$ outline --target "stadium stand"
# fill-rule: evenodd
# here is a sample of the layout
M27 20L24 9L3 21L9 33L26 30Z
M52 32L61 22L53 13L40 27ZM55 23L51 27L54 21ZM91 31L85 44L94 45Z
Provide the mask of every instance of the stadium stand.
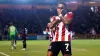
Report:
M29 30L27 31L31 34L43 34L44 29L45 31L46 26L49 21L49 17L52 15L50 9L35 9L37 10L29 9L9 9L11 8L7 9L7 8L5 9L0 9L0 31L2 34L0 35L4 35L4 30L6 25L10 26L8 25L10 24L8 23L13 22L17 28L18 31L20 32L20 31L22 27L22 26L26 26ZM98 34L100 33L100 21L99 23L100 19L99 20L100 16L100 11L96 12L92 12L90 8L90 6L79 6L77 10L73 11L74 13L74 18L73 27L73 31L75 31L75 33L80 34L89 34L91 26L92 28L93 26Z

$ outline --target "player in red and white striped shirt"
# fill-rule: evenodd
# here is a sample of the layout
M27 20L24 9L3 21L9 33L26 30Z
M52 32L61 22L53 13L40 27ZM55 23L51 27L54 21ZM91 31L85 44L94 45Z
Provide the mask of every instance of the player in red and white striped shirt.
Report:
M51 42L54 36L55 28L51 29L50 29L49 25L51 24L49 23L48 23L46 28L46 32L50 35L48 35L50 42Z
M57 8L58 16L54 16L52 19L52 23L51 21L49 26L51 29L55 27L56 29L55 30L55 34L53 38L52 42L49 47L48 51L47 56L58 56L59 51L61 50L63 56L71 56L72 52L71 54L71 35L69 31L69 27L72 21L73 13L71 12L66 12L66 4L64 3L59 3Z

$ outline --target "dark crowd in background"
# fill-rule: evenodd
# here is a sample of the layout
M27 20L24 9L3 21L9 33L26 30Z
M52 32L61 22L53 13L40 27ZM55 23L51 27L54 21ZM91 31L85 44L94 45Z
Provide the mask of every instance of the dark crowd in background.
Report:
M0 9L0 34L7 34L7 31L6 33L8 26L9 28L9 23L12 22L13 22L13 23L16 27L19 33L21 29L24 25L28 30L28 33L33 34L42 34L45 29L47 24L49 21L50 16L54 15L55 13L56 15L56 11L52 9L39 9L35 10L33 9L29 10L23 9ZM72 30L76 33L83 33L81 34L85 33L89 33L91 28L94 28L98 34L99 32L100 34L100 12L99 8L97 12L96 9L93 11L92 12L91 7L87 6L81 6L76 10L72 12L74 12L74 16L73 25L72 24L73 28Z

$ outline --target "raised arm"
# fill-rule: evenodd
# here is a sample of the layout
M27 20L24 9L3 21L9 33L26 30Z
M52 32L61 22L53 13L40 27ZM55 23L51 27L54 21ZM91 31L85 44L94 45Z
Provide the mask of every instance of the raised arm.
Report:
M54 17L52 17L50 21L51 21L49 26L51 29L55 27L60 21L59 19L54 19Z
M64 24L70 24L72 20L73 16L73 14L74 13L70 12L68 13L64 16L63 17L61 13L59 16L61 20Z

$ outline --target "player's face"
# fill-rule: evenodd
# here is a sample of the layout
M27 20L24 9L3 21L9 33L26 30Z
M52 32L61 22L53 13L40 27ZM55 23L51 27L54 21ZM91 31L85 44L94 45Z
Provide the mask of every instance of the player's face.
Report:
M62 12L63 9L64 11L64 5L62 4L58 4L57 10L58 14Z
M58 4L57 10L58 9L63 9L64 5L62 4Z
M62 4L58 4L57 11L60 10L64 9L64 5Z

